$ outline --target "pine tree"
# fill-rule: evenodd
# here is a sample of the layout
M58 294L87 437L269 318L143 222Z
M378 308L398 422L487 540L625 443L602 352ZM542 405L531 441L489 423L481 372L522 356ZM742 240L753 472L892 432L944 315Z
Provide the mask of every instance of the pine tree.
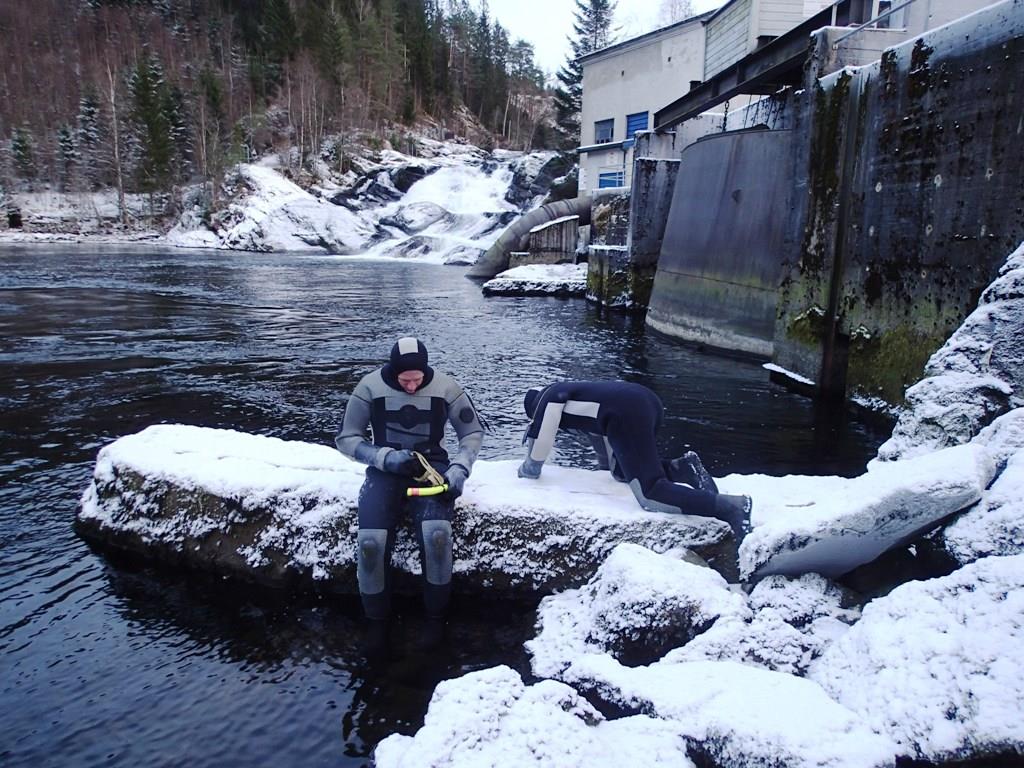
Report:
M71 184L77 167L80 161L80 157L75 139L75 133L69 124L64 124L58 129L57 140L58 179L60 191L66 191Z
M103 179L101 165L101 149L103 145L103 131L100 110L100 99L96 90L89 85L84 89L80 99L77 119L76 140L83 177L87 180L90 189L97 189Z
M139 155L137 171L139 184L143 189L151 192L163 188L170 175L175 152L168 102L170 97L160 60L154 55L147 53L141 57L130 75L128 84L132 103L130 112L134 130L133 135L139 146Z
M582 101L582 66L579 60L582 56L612 44L612 23L615 10L615 0L576 0L574 31L576 35L569 39L571 51L563 68L556 74L563 87L555 91L557 122L567 144L578 145L580 137L579 113Z
M18 177L30 182L36 178L37 172L33 137L30 129L26 126L22 126L15 129L11 139L10 149L15 172Z

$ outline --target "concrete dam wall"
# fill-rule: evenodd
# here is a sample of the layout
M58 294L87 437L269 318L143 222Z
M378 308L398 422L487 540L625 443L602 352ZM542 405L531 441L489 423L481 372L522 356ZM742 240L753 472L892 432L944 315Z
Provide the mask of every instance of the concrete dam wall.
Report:
M1024 0L1012 0L988 8L887 51L873 64L817 77L834 56L833 41L849 30L825 29L813 36L805 89L785 96L786 130L732 133L691 145L684 153L647 319L653 327L674 336L773 358L778 365L817 382L822 391L902 402L905 388L919 379L927 359L974 308L979 295L1024 236Z
M700 139L683 151L646 322L657 330L709 346L766 357L772 356L777 296L784 253L787 202L792 192L788 170L792 151L792 131L751 130L713 135Z

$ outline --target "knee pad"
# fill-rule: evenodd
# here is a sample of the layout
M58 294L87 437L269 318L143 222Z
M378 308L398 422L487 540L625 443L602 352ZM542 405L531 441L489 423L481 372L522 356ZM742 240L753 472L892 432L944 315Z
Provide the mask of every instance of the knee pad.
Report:
M424 551L424 560L423 565L424 575L428 583L436 585L445 585L450 583L452 574L452 532L451 523L446 520L424 520L421 525Z
M367 594L378 594L384 591L386 585L387 567L385 560L387 549L387 541L388 531L384 529L359 529L357 536L357 576L360 593Z

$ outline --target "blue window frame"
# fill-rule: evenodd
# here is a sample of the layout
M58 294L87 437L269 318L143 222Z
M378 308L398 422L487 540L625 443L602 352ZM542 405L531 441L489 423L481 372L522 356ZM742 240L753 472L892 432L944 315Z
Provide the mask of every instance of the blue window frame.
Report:
M632 138L637 131L647 130L648 126L649 112L646 111L638 113L630 114L626 116L626 135L627 139Z
M620 187L624 185L624 172L620 170L615 172L603 172L599 173L599 181L598 188L603 188Z
M614 119L605 119L607 120L596 121L594 125L595 131L595 144L609 143L613 141L614 127Z

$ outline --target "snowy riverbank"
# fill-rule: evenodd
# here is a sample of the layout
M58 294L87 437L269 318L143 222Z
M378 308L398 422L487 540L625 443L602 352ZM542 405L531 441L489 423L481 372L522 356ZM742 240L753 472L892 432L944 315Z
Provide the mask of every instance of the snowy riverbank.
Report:
M72 194L22 193L11 196L24 224L22 229L0 230L0 243L73 242L122 244L142 241L150 244L249 251L293 251L338 254L361 254L381 258L413 258L436 263L471 264L494 242L510 219L540 204L558 166L555 152L521 153L499 150L489 153L465 143L436 141L417 136L414 156L388 149L375 152L365 149L352 157L352 168L342 174L320 162L314 174L295 175L276 154L254 163L238 165L227 174L222 191L226 200L213 215L203 210L199 189L187 189L181 194L180 213L168 228L159 226L154 210L174 203L131 194L126 201L133 228L122 232L115 197L111 191Z

